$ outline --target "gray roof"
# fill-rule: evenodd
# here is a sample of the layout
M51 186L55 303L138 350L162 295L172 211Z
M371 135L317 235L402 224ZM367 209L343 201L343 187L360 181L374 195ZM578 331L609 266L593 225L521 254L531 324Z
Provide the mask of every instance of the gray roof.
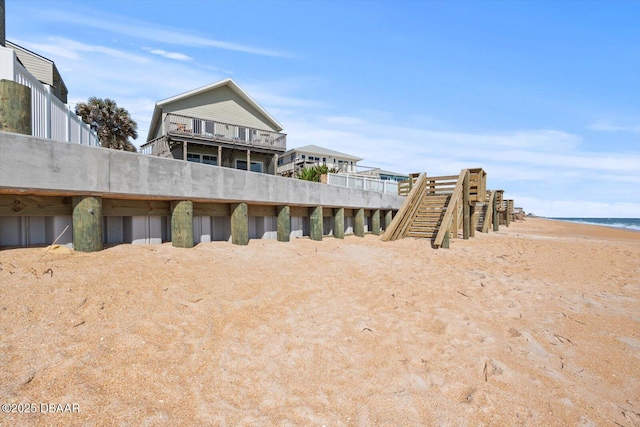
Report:
M302 152L321 156L328 157L328 156L335 157L351 159L357 161L361 160L363 159L352 155L321 147L314 145L306 145L306 146L294 148L289 150L282 155L285 156L294 152Z

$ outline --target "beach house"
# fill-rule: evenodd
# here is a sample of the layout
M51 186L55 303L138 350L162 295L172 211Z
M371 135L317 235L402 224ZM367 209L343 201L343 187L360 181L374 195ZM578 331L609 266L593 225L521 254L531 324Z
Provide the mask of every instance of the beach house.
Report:
M141 146L141 153L151 155L165 157L262 173L275 174L279 158L286 150L286 134L282 133L283 127L245 91L229 78L160 101L155 104L148 135L147 142Z
M348 154L325 148L315 145L307 145L302 147L292 149L286 152L279 158L277 171L279 175L289 176L293 175L302 168L321 165L325 165L336 170L340 173L355 173L357 170L357 162L363 159L349 154Z

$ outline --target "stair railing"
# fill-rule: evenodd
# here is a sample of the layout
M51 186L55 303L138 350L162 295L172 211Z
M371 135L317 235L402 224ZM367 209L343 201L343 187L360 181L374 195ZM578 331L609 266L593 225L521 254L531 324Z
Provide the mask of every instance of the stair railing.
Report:
M421 173L416 181L413 185L410 192L390 224L381 237L381 241L390 241L404 237L406 231L419 207L426 192L426 173Z
M468 217L468 206L464 206L464 203L468 204L469 171L467 169L463 169L458 177L456 184L450 199L444 216L442 220L437 234L433 244L434 248L449 248L449 241L451 237L451 230L455 213L457 213L457 203L463 203L463 210L467 212L466 216ZM465 218L464 228L468 227L468 218ZM467 197L464 196L466 186ZM465 234L469 233L465 230Z

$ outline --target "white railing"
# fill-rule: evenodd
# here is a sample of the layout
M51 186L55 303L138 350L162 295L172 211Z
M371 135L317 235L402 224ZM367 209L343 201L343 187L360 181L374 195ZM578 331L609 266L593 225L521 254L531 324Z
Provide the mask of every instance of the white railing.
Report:
M327 184L332 185L368 191L375 191L384 193L398 195L398 183L394 181L375 179L363 177L344 174L337 174L329 173L327 176Z
M0 79L10 80L31 88L31 107L32 135L36 137L93 146L100 146L97 135L90 127L81 120L70 107L63 103L53 95L51 87L43 84L36 78L17 61L14 51L8 48L0 47Z

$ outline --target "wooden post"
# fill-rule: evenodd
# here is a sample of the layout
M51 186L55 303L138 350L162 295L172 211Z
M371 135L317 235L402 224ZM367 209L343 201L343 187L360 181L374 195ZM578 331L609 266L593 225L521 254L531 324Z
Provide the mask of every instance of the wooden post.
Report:
M183 160L186 161L187 159L187 151L188 153L187 144L188 144L187 141L184 141L183 144Z
M0 81L0 130L28 135L32 135L31 118L31 88L12 81L4 79Z
M333 210L334 218L334 222L333 237L340 239L344 239L344 208L337 208Z
M499 229L499 217L497 209L497 194L494 196L492 208L493 212L492 216L493 224L493 231L498 233Z
M358 237L364 237L364 220L365 218L364 213L364 209L356 209L358 210L354 210L355 214L354 227L354 234Z
M463 184L463 201L462 199L463 207L463 239L469 239L470 235L471 222L470 217L470 207L469 200L470 196L469 179L469 174L468 169L465 173Z
M506 227L509 227L510 225L510 218L511 214L510 214L508 206L508 202L507 201L507 206L505 210L506 222Z
M380 210L374 210L372 213L371 219L372 225L372 234L375 235L380 235L381 226L380 223Z
M445 234L441 247L447 249L451 248L450 247L450 232L446 230Z
M277 173L278 161L279 157L277 153L273 155L273 162L274 166L273 175L277 175Z
M245 170L250 171L251 171L251 151L249 150L247 150L247 169Z
M277 206L277 240L281 242L289 242L290 240L291 229L290 210L290 206Z
M217 149L218 150L218 154L217 165L219 166L223 166L222 161L222 147L220 144Z
M456 201L454 206L454 210L452 224L452 231L451 233L455 239L458 237L459 216L459 201Z
M103 245L102 220L102 200L100 197L86 196L77 196L73 198L73 211L72 215L73 231L73 242L74 250L81 252L93 252L102 250Z
M317 206L312 209L310 217L310 240L322 241L323 229L323 215L322 206Z
M186 248L191 248L194 246L193 227L193 205L192 201L184 200L186 201L172 201L170 205L171 213L171 238L173 247Z
M239 204L231 204L231 221L232 243L238 245L248 245L249 239L248 210L248 205L244 202Z
M393 211L391 210L387 210L385 215L385 219L384 230L386 231L390 227L393 217Z
M476 213L476 203L477 202L474 201L470 202L469 210L470 212L470 237L475 237L475 234L477 226L477 221L478 219Z

